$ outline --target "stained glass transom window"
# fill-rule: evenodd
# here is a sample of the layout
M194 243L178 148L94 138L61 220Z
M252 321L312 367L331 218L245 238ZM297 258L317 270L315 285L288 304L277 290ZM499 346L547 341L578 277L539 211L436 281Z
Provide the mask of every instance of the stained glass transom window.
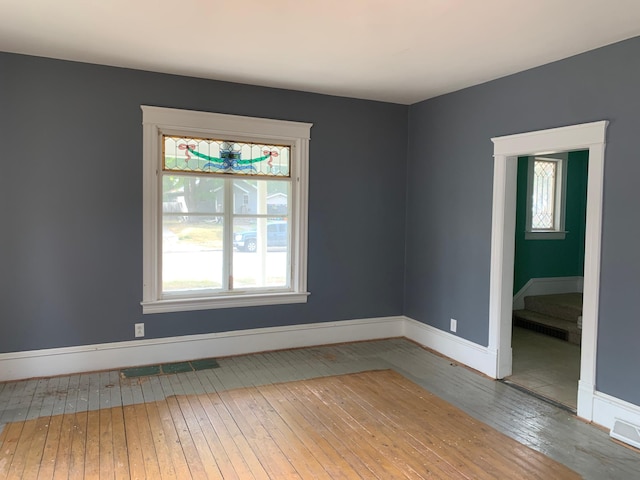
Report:
M290 177L290 146L248 143L226 140L193 138L163 135L163 170L168 171L187 172L211 174L229 174L251 176Z

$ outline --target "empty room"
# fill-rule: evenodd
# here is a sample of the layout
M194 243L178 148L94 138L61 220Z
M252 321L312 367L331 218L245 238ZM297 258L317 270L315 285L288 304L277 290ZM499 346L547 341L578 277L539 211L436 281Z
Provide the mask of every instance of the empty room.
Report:
M640 134L640 4L635 1L365 1L106 2L0 1L0 202L0 479L122 478L327 479L455 478L632 479L640 472L640 321L634 299L640 292L639 146L632 145Z

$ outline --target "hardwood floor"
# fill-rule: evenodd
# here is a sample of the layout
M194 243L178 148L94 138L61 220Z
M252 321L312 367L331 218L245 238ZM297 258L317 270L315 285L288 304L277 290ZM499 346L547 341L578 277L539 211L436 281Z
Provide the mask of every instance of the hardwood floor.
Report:
M585 423L561 409L478 374L403 339L376 341L275 352L219 359L220 369L122 380L117 371L0 383L0 478L210 478L306 478L310 471L319 478L420 478L429 472L432 478L536 478L523 472L536 462L529 453L495 468L486 463L506 455L502 450L509 440L504 437L487 439L470 431L441 438L445 446L438 450L431 435L438 427L444 431L458 422L470 428L474 423L488 430L486 425L580 473L584 478L637 479L640 455L611 441L606 432ZM390 369L447 401L470 416L463 421L434 405L427 410L439 412L431 424L424 423L419 395L389 378L382 382L358 375L355 385L346 385L341 374ZM474 469L465 477L446 470L460 463ZM412 411L408 426L397 427L402 413ZM342 412L349 422L328 416L328 410ZM477 447L498 446L497 453L482 453ZM322 397L325 407L313 408L310 400ZM385 389L397 396L389 400L377 395ZM452 454L446 462L432 452ZM537 478L562 478L557 472ZM309 384L290 383L309 379Z
M390 370L384 370L243 388L208 394L172 396L160 401L47 417L13 423L0 435L0 475L10 478L124 479L128 478L171 479L372 479L405 478L409 479L496 478L523 479L533 478L576 479L580 476L561 464L474 420L465 413Z

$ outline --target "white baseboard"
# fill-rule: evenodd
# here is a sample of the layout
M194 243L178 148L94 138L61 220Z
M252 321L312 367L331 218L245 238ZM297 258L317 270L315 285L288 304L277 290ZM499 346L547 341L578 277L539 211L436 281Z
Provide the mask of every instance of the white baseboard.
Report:
M588 421L592 421L593 417L593 400L595 392L594 384L580 380L578 384L577 409L576 412L578 416Z
M640 426L640 406L635 405L612 396L596 391L593 396L593 416L592 421L597 424L609 429L613 428L614 420L618 418L636 426Z
M580 276L575 276L571 277L562 277L532 278L513 296L513 309L516 310L524 309L524 298L527 296L556 294L578 292L583 292L584 277Z
M220 357L299 347L402 336L404 317L398 316L319 323L186 336L50 349L0 354L0 381L4 381L69 374L92 371L115 369L132 366L174 362L201 358Z
M160 363L165 363L212 357L220 357L299 347L404 336L422 345L490 376L495 377L496 355L486 348L469 341L404 316L396 316L255 329L207 334L121 342L0 354L0 381L4 381L78 373Z
M418 321L405 317L404 330L404 336L422 345L465 365L481 372L493 378L497 377L496 376L497 353L492 351L487 348Z

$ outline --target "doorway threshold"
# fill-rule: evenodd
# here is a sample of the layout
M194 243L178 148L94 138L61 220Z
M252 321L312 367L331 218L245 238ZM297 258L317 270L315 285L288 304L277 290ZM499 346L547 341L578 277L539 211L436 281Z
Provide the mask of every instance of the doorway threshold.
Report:
M570 413L574 415L577 415L577 410L574 408L558 401L545 396L535 391L518 384L511 381L507 378L503 379L499 379L498 381L529 395Z

